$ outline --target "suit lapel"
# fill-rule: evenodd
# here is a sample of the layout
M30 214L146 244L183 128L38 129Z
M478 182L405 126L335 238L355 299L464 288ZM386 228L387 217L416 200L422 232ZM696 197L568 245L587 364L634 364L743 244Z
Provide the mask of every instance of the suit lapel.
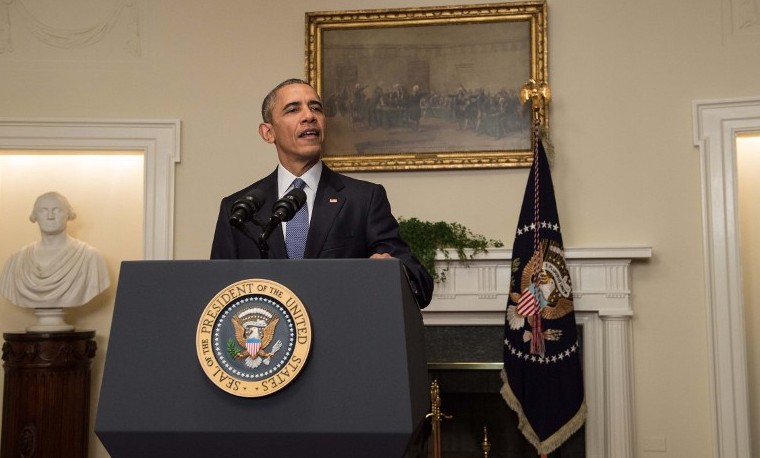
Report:
M323 166L323 168L315 199L313 211L309 227L309 231L305 251L304 258L317 258L323 247L334 220L345 202L345 197L341 192L344 186L339 175L332 171L327 166Z

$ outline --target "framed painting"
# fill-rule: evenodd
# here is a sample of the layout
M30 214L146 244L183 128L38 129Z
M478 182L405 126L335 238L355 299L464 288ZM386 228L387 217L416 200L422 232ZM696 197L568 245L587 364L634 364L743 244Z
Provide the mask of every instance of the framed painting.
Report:
M337 171L389 171L526 167L532 163L531 106L520 102L520 89L528 80L547 81L547 7L545 1L532 2L306 13L306 71L309 81L322 96L327 118L327 131L324 161ZM541 111L542 125L548 126L548 111Z

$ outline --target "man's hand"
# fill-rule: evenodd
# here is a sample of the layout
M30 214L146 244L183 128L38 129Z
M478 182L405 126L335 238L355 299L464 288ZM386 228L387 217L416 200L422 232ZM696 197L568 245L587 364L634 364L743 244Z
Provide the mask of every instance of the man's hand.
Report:
M393 258L390 254L386 253L376 253L372 255L371 254L370 259L389 259Z

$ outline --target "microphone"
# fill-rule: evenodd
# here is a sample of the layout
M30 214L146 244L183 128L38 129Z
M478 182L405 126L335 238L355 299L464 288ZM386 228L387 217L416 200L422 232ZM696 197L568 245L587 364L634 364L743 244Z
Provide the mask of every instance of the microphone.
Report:
M260 240L267 240L273 230L283 222L291 220L296 213L301 209L306 202L306 194L301 188L293 188L281 198L273 204L273 213L261 234Z
M265 200L265 196L264 192L258 189L252 189L249 193L234 202L231 208L231 215L229 219L230 224L237 227L242 227L244 223L253 220L253 216L261 207Z

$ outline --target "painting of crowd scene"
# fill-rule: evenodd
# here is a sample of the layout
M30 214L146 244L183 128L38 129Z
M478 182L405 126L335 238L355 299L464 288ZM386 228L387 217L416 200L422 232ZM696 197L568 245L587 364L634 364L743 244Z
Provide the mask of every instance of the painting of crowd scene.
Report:
M325 112L329 122L327 151L336 150L333 154L382 154L404 152L438 152L512 150L528 148L530 135L530 107L521 104L518 90L514 88L502 88L495 92L491 92L482 87L468 88L461 84L453 91L430 89L423 91L419 84L409 83L378 84L372 85L358 82L352 87L347 86L324 97Z
M426 26L343 28L324 31L323 40L321 78L318 82L328 122L328 132L325 151L327 156L414 153L480 152L529 150L531 146L531 106L521 104L519 97L520 88L533 74L531 27L528 20L438 24Z

